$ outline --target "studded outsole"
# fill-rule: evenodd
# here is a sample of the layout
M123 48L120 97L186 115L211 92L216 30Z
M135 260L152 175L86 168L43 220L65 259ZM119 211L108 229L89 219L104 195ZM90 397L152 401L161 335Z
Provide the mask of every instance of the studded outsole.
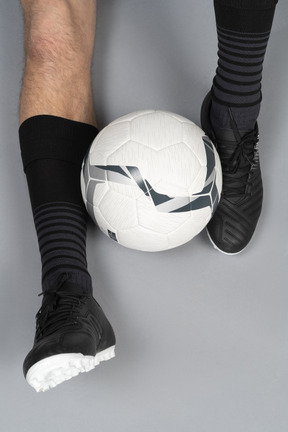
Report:
M65 381L66 381L76 376L80 373L87 372L91 370L101 362L109 360L115 357L115 345L101 352L97 353L95 357L91 356L85 356L81 353L61 354L49 357L42 360L33 365L28 371L26 377L27 382L38 392L44 392L53 388Z

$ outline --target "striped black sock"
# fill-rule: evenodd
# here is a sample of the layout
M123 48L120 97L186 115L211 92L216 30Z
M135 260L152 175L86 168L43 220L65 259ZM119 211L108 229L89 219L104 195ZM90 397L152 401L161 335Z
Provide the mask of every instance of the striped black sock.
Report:
M42 286L44 291L54 286L60 274L64 273L69 274L69 280L74 283L90 290L92 286L91 282L91 278L87 270L86 251L86 239L87 217L86 213L83 208L74 204L66 202L56 202L42 205L36 208L33 213L38 239L42 262Z
M80 185L80 172L82 161L86 152L97 133L97 129L89 125L51 116L36 116L25 121L19 129L19 133L23 164L27 179L34 219L42 262L42 287L44 291L54 287L63 274L68 275L70 281L80 286L87 292L92 293L92 284L90 275L87 269L86 248L87 213L82 200Z
M231 128L228 107L232 108L233 116L239 129L244 131L253 130L260 110L261 96L261 86L263 63L272 25L277 0L214 0L218 39L218 65L213 82L212 92L211 122L216 134L218 129Z

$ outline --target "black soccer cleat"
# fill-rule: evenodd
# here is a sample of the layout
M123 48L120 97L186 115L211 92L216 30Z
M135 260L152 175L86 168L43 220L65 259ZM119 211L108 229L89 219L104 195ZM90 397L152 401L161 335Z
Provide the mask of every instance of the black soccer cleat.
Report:
M115 336L112 328L100 306L92 296L84 293L82 289L68 281L64 281L55 289L44 292L42 305L36 316L36 333L33 347L24 361L23 370L27 381L37 392L48 390L82 372L88 372L102 361L112 359L115 355Z
M224 129L219 131L216 137L210 121L210 112L212 99L210 91L203 102L201 110L201 122L202 128L213 142L219 154L222 166L223 180L223 185L221 199L215 213L207 227L208 235L215 248L224 253L232 255L239 253L247 246L254 232L261 212L263 196L263 190L259 158L258 145L258 127L257 122L254 130L249 132L239 131L233 117L232 112L229 108L231 123L231 129Z

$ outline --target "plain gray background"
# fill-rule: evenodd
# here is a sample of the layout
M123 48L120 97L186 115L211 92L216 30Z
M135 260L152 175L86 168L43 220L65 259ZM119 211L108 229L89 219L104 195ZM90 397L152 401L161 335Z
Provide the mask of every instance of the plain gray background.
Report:
M239 256L229 257L215 251L204 232L183 247L167 252L152 254L128 250L114 243L91 224L88 235L88 252L89 268L94 280L95 295L112 323L117 336L117 353L116 358L46 393L38 394L27 384L22 375L22 362L32 345L35 324L34 317L40 305L40 260L25 178L22 169L18 140L18 104L23 66L23 26L19 0L0 0L0 93L1 100L0 131L0 192L1 212L0 245L1 286L0 295L0 330L1 346L0 369L0 429L6 432L57 431L144 432L288 432L288 372L287 317L288 293L286 284L287 248L287 189L288 79L287 74L288 4L286 0L279 1L264 66L263 85L263 101L259 122L261 138L260 146L265 192L264 208L257 230L248 248ZM159 0L151 1L129 0L98 0L98 22L93 72L95 101L100 128L120 116L139 109L165 109L185 116L198 123L201 103L211 84L217 61L217 42L212 0Z

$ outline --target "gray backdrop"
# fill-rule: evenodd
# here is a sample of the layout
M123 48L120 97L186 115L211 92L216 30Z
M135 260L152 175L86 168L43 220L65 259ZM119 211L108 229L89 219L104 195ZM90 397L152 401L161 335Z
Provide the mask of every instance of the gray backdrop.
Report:
M116 358L44 394L38 394L26 384L22 374L22 361L31 347L34 334L34 316L40 306L40 259L18 144L18 104L23 66L22 19L18 0L0 1L0 79L1 113L0 193L1 211L0 246L1 259L0 322L1 353L0 362L0 429L6 432L57 431L154 432L288 432L288 382L287 307L288 293L285 275L287 260L287 186L288 80L287 75L288 1L280 0L264 65L263 102L259 122L261 137L260 149L265 189L264 209L255 235L247 250L233 258L214 251L204 231L188 244L175 250L154 254L136 252L117 245L91 225L88 234L88 252L89 268L94 279L95 295L114 326L117 336L117 353ZM100 128L121 115L140 109L158 108L176 112L199 123L200 105L211 84L217 61L217 44L212 0L161 0L151 1L129 0L99 0L97 33L93 71L95 101Z

